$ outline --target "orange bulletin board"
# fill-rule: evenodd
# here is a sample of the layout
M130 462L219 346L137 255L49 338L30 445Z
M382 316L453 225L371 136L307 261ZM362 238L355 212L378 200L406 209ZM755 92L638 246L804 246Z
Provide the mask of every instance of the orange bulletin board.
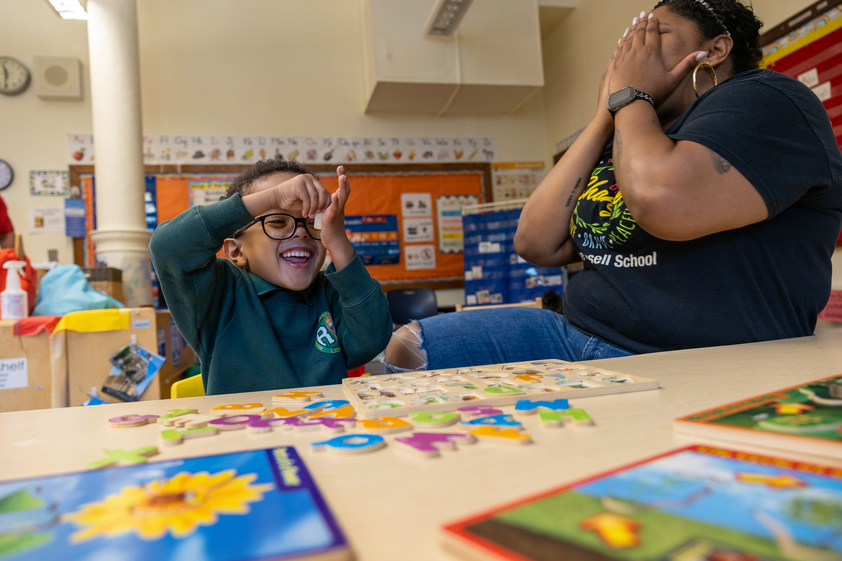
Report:
M346 216L376 217L396 217L396 227L390 235L399 247L398 262L394 264L366 264L371 275L385 285L440 288L463 287L463 261L461 251L456 252L461 244L461 216L455 204L466 200L472 203L491 202L491 171L488 163L466 163L462 164L367 165L345 166L351 184L351 197L345 209ZM250 166L185 166L146 166L147 182L154 175L157 224L171 219L191 206L190 184L195 178L186 174L220 175L241 172ZM337 188L336 168L331 166L309 166L331 193ZM93 166L71 166L71 184L85 184L84 175L94 173ZM403 202L419 199L431 202L427 215L419 217L417 205L412 209L404 209ZM76 262L83 262L83 240L77 240Z

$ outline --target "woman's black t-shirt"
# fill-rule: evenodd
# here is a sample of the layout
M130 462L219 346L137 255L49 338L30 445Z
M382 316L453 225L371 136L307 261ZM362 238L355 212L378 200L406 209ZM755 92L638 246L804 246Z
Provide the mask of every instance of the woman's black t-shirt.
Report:
M614 175L611 144L605 150L575 208L570 223L571 236L585 268L572 278L564 293L564 313L574 326L611 344L638 353L743 343L811 335L818 315L828 301L831 281L831 258L842 223L842 157L824 107L812 91L792 78L765 69L741 73L718 85L695 101L666 133L675 141L691 141L705 146L727 160L757 189L767 205L769 218L762 222L684 242L671 242L654 237L640 228L624 203Z

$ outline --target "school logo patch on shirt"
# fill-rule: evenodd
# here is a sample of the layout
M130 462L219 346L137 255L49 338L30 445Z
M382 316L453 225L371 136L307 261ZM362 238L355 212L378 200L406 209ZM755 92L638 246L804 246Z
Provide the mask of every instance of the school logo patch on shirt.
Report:
M334 323L330 312L325 312L320 315L315 340L315 345L316 349L322 352L330 354L334 354L341 351L338 340Z

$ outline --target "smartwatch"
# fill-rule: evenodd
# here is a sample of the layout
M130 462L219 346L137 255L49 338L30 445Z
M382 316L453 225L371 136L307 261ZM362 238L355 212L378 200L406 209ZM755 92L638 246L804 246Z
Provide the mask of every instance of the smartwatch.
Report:
M648 101L654 108L655 104L651 96L643 92L638 91L630 86L617 91L610 95L608 101L608 110L612 117L613 118L618 110L628 105L634 101L640 99Z

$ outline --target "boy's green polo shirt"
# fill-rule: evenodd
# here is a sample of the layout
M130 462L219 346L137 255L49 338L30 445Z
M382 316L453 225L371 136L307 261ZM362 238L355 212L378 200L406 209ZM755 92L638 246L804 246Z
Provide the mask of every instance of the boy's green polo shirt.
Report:
M338 272L332 263L306 290L299 292L278 287L215 256L226 238L253 219L238 194L208 206L194 207L157 227L150 242L150 252L160 286L178 328L201 361L206 394L217 394L302 387L338 383L347 376L347 370L365 364L386 347L391 336L392 322L386 298L378 282L371 278L358 256Z

